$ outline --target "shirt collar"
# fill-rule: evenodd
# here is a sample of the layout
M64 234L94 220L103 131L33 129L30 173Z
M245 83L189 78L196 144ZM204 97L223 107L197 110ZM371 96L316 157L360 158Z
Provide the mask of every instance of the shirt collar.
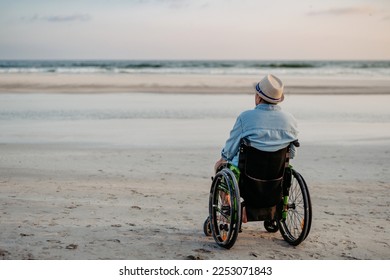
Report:
M276 104L271 104L262 103L258 104L255 108L255 109L266 110L280 110L281 108L280 106Z

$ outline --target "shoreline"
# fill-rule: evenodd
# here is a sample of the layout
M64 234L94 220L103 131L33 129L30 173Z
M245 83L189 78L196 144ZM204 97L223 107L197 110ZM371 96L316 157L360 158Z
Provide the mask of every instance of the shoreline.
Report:
M34 74L0 74L0 93L99 93L166 93L189 94L232 94L253 93L252 85L262 77L255 75L212 75L190 74L64 74L44 73ZM390 79L369 79L325 77L280 77L284 82L286 95L305 94L337 94L390 94Z

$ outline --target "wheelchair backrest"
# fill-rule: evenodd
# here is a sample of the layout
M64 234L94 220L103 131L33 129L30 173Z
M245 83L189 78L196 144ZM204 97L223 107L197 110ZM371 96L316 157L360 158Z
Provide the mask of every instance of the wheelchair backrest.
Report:
M249 177L261 181L269 181L278 180L282 179L284 173L284 169L286 162L288 147L279 150L274 152L268 152L259 150L251 146L246 142L242 142L240 148L239 167L241 174L245 173L244 174Z
M239 185L241 196L244 200L249 212L255 212L250 209L256 209L269 207L273 207L281 201L282 197L282 185L286 162L288 164L288 153L289 147L284 148L275 152L268 152L259 150L251 146L246 141L242 141L240 148L239 164L240 174L240 178ZM253 216L253 220L258 219ZM255 216L260 215L256 213Z

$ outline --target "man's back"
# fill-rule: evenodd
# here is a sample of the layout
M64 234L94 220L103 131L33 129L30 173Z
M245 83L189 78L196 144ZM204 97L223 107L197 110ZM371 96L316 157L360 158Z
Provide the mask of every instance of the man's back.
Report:
M224 162L227 161L236 166L238 165L239 149L241 139L245 138L250 142L252 146L262 151L273 152L286 147L292 142L296 140L298 133L296 120L290 113L283 112L278 104L284 100L283 90L284 86L280 79L272 75L268 75L255 85L255 101L256 107L252 110L245 111L239 115L232 129L224 147L221 153L221 159L216 163L215 167Z
M281 107L277 105L267 104L262 103L257 105L255 109L243 112L240 116L242 125L242 138L247 138L251 144L251 145L260 150L272 152L283 148L293 141L297 139L298 130L297 129L297 123L294 117L290 114L281 110Z
M233 164L237 166L238 162L238 151L241 139L245 138L250 142L252 146L260 150L272 152L284 148L297 139L298 130L297 129L297 123L294 117L290 114L282 111L280 106L271 104L259 103L255 109L246 111L239 115L222 152L222 156Z

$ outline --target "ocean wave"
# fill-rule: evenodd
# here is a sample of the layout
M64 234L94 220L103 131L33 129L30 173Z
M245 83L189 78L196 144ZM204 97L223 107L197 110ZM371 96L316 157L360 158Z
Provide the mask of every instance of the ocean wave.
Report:
M339 75L340 73L354 75L390 75L390 61L322 61L298 60L294 61L248 60L0 60L0 73L67 73L72 74L95 73L126 73L130 74L134 73L179 74L237 74L241 75L256 74L260 71L272 71L276 74L307 75Z
M277 63L261 64L257 64L253 65L253 67L264 68L318 68L318 66L312 63L292 63L280 62L282 63Z

